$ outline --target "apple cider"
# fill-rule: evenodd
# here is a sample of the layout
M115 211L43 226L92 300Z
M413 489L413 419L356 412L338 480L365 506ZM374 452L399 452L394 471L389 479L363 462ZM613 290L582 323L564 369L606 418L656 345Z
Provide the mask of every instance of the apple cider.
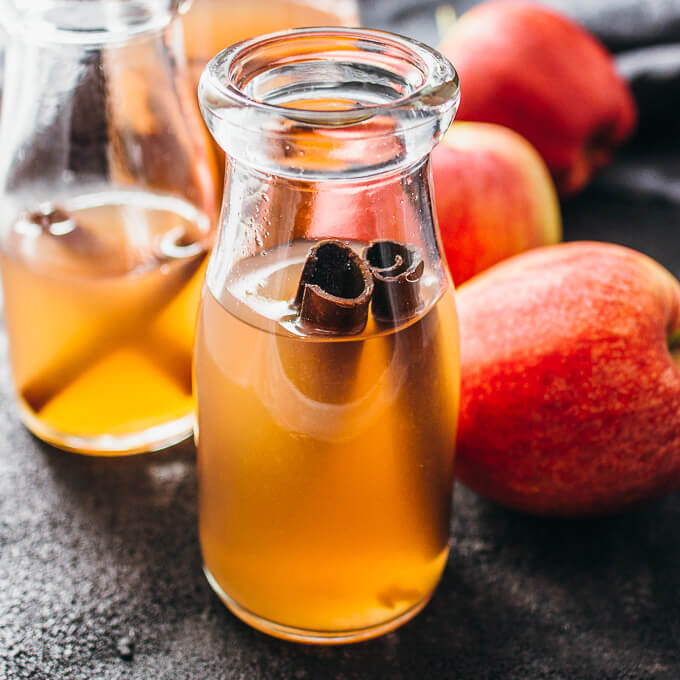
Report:
M420 281L421 306L417 315L400 325L381 326L370 313L363 332L347 337L305 332L291 306L312 241L299 240L242 260L222 283L208 280L197 330L195 374L199 407L197 432L200 494L200 537L207 576L221 597L252 625L262 627L260 619L291 629L314 630L321 635L374 628L413 614L428 600L446 563L459 384L457 323L452 286L425 268ZM348 242L358 255L367 244Z
M93 442L99 453L137 449L136 433L157 433L172 440L192 426L191 358L195 318L210 241L210 220L189 203L179 199L138 191L110 191L83 195L58 204L45 204L21 215L5 233L0 249L6 325L10 340L11 365L22 414L28 426L42 438L76 450L87 450Z
M213 239L218 208L211 148L192 92L183 44L179 1L60 0L55 2L10 2L3 20L6 69L0 119L0 256L4 312L14 390L21 419L36 436L60 448L90 455L113 455L158 450L189 437L193 430L191 351L201 285Z
M199 83L199 102L206 125L226 156L222 210L201 299L194 351L200 537L204 570L211 587L234 614L259 630L288 640L320 644L350 643L380 635L410 620L431 598L447 562L460 377L458 333L454 291L442 256L431 200L429 154L453 119L460 91L454 68L434 50L403 37L369 29L323 27L295 29L232 45L209 61Z

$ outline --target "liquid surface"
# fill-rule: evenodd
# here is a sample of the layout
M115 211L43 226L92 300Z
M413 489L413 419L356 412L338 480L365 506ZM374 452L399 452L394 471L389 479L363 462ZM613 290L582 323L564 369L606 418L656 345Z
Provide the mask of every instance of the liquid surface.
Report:
M297 327L290 306L311 241L299 241L288 250L277 249L244 261L222 286L205 292L197 333L195 376L198 400L198 450L200 494L200 535L205 565L220 589L239 606L275 624L319 632L358 630L391 621L427 598L437 583L446 560L459 382L458 338L453 293L426 271L423 277L423 309L419 316L397 329L380 328L371 318L362 335L340 338L305 334Z
M110 192L80 196L58 206L72 219L41 226L28 214L21 216L4 236L0 251L6 321L15 386L23 408L42 425L59 435L93 438L108 435L123 437L188 416L192 409L191 358L195 315L210 241L210 221L185 201L141 192ZM46 214L56 206L41 206L39 210Z

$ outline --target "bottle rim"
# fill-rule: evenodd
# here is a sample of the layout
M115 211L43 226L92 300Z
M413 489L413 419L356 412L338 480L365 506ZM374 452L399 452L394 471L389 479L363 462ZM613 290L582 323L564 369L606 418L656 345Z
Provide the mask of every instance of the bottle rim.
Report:
M205 67L199 83L199 100L204 117L212 131L216 128L215 119L252 131L274 132L277 127L271 123L282 121L312 128L349 128L359 137L385 134L385 127L374 129L369 123L378 116L393 118L401 131L454 115L460 101L460 87L458 75L453 65L438 51L414 39L382 30L361 28L312 27L275 32L235 43L212 58ZM257 96L255 89L266 87L268 73L292 67L312 68L325 60L335 61L351 68L379 69L378 74L393 73L394 83L364 81L362 93L369 96L369 100L329 109L316 109L287 101L282 104L275 91L271 97ZM307 86L307 94L326 91L324 82L316 81ZM385 92L396 82L404 91ZM277 81L286 78L275 74L270 80ZM239 113L230 121L230 113Z
M0 26L10 35L25 35L35 42L60 44L95 45L125 41L142 34L154 32L164 28L179 14L185 13L193 0L0 0Z

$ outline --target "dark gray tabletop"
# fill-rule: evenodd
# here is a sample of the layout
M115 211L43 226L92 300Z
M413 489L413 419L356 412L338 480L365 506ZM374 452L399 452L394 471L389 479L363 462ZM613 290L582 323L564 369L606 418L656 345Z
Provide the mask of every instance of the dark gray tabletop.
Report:
M457 486L452 521L453 551L441 584L429 606L414 621L381 639L349 647L315 648L273 640L243 625L224 608L202 577L196 529L196 471L190 443L163 453L120 459L96 459L63 453L37 441L19 424L10 395L5 335L0 333L0 678L69 679L301 679L428 678L523 680L677 680L680 676L680 493L612 518L575 521L538 520L499 508ZM563 206L566 237L618 241L648 253L680 276L680 143L664 140L656 151L649 143L632 147L582 195Z
M678 679L680 672L680 493L616 517L585 521L553 521L530 518L490 504L458 486L452 520L453 551L442 582L431 604L412 623L381 639L345 648L314 648L273 640L248 628L226 610L202 577L196 529L196 473L193 448L189 443L164 453L120 459L96 459L60 452L34 439L19 423L11 401L4 334L0 343L0 678L73 679L220 679L311 678L352 680L361 678L550 679ZM617 175L612 173L565 207L567 237L615 240L643 249L680 274L680 208L665 198L651 194L636 195L616 189Z

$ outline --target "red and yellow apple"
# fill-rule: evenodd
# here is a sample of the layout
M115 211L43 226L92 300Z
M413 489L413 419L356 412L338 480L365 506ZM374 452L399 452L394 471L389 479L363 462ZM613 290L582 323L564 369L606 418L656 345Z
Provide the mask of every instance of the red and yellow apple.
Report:
M680 283L662 266L638 252L612 244L580 242L560 244L523 253L501 263L462 286L458 294L461 340L462 384L456 474L468 487L503 505L539 515L576 516L611 512L680 487L680 369L673 356L673 346L680 338Z
M561 222L559 205L553 182L541 157L525 139L508 128L492 124L455 122L432 155L432 164L436 210L445 252L454 281L457 285L501 260L533 247L557 243L561 237Z
M456 119L497 123L512 128L529 140L544 158L555 180L560 194L566 196L581 189L596 170L606 164L614 151L632 132L636 118L636 108L628 86L617 73L611 55L593 36L569 19L543 6L534 3L497 0L480 4L464 14L443 37L440 49L453 63L460 75L462 98Z

